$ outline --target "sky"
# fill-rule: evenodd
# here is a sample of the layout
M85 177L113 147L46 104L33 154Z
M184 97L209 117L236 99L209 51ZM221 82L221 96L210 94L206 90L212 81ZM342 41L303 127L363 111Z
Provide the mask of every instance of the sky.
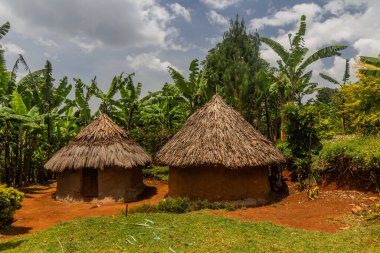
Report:
M325 46L336 44L349 46L341 56L314 63L309 68L313 70L314 80L324 87L327 83L317 76L319 72L324 72L340 80L343 76L346 57L352 64L358 55L375 56L380 53L380 0L322 0L318 1L274 0L115 0L0 0L0 24L10 21L11 31L0 41L6 52L7 67L12 67L18 54L23 55L32 71L42 69L47 59L52 62L53 74L57 80L66 75L72 83L72 78L79 78L86 83L96 76L101 89L106 90L113 77L123 72L128 73L135 72L135 81L143 84L143 94L160 89L165 82L172 82L166 67L171 66L186 75L190 62L195 58L203 60L209 50L222 40L223 34L228 28L230 19L238 15L244 19L249 32L257 32L263 37L269 37L288 47L288 34L297 32L300 16L304 14L307 18L307 32L305 38L305 43L311 53ZM271 49L264 45L261 48L261 56L275 66L278 58ZM354 68L350 74L354 79Z

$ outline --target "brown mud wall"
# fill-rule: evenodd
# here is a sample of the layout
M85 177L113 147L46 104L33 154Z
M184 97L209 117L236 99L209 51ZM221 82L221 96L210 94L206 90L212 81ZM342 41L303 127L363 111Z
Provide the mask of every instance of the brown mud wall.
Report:
M141 169L130 169L126 170L114 168L107 168L103 171L98 171L98 198L83 198L82 193L82 170L66 171L57 174L57 190L55 195L57 200L74 201L87 201L98 200L104 202L130 202L136 200L138 196L142 193L145 187L143 183L143 175Z
M213 167L181 168L169 167L169 197L187 197L193 200L200 199L207 199L212 201L221 200L263 199L266 199L270 192L270 186L268 177L269 171L267 167L263 168L246 168L237 170L233 170L221 167Z

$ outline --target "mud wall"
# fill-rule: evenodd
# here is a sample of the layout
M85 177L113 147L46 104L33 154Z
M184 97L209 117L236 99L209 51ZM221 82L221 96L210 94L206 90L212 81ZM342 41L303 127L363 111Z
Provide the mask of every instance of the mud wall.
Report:
M106 169L103 171L98 171L98 199L103 201L107 201L128 202L136 200L139 194L141 194L144 188L142 171L139 169Z
M82 199L82 175L81 170L76 170L72 171L68 170L60 173L57 173L57 184L56 199L61 200L73 201L77 201Z
M270 186L268 177L269 171L267 167L261 168L246 168L237 170L233 170L222 167L207 167L185 168L181 168L169 167L169 196L174 197L187 197L194 200L198 199L219 200L238 200L251 198L254 199L263 199L267 198L270 191Z
M107 168L103 171L98 170L98 197L91 199L94 200L98 200L104 202L130 202L135 200L141 194L145 187L143 183L143 175L141 169L127 169ZM66 171L57 174L57 185L56 200L75 201L91 200L87 198L85 200L82 195L82 170L77 170L73 171Z

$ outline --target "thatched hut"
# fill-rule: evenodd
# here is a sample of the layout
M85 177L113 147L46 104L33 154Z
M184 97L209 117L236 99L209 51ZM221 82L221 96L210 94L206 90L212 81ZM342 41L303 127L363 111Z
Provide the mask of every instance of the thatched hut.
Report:
M284 162L284 158L280 151L251 125L236 111L225 103L220 96L215 95L210 101L192 115L189 118L182 128L174 136L156 155L155 162L160 165L169 165L169 197L186 197L193 199L226 200L259 199L265 199L271 191L268 177L270 166L276 166Z
M141 168L151 163L151 157L138 144L128 137L127 132L114 123L107 115L103 114L98 117L90 124L79 132L75 138L60 150L45 164L45 168L54 172L57 174L57 185L56 198L63 200L71 200L96 199L104 201L133 201L144 190L143 177Z

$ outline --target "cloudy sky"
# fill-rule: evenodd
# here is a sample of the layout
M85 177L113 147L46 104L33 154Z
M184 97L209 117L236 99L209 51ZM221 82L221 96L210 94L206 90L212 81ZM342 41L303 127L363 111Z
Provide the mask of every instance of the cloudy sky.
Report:
M307 21L306 45L312 52L324 46L334 44L342 44L350 46L341 57L313 64L315 80L319 81L318 72L323 71L341 80L343 73L345 57L352 60L358 55L374 56L380 54L380 0L322 0L316 1L278 0L135 0L0 0L0 22L10 21L12 27L10 33L1 41L6 50L7 66L12 66L17 55L22 53L33 71L42 68L47 59L53 63L54 76L58 79L64 76L81 78L86 83L96 75L102 88L106 89L114 75L124 72L136 72L135 81L143 82L143 93L160 89L164 82L171 82L166 66L173 66L185 74L191 60L195 58L202 60L208 51L222 38L224 31L228 28L229 20L237 14L244 18L249 31L258 31L261 36L273 38L287 46L288 42L287 33L296 31L300 16L305 13ZM276 55L263 45L261 52L263 57L275 65Z

